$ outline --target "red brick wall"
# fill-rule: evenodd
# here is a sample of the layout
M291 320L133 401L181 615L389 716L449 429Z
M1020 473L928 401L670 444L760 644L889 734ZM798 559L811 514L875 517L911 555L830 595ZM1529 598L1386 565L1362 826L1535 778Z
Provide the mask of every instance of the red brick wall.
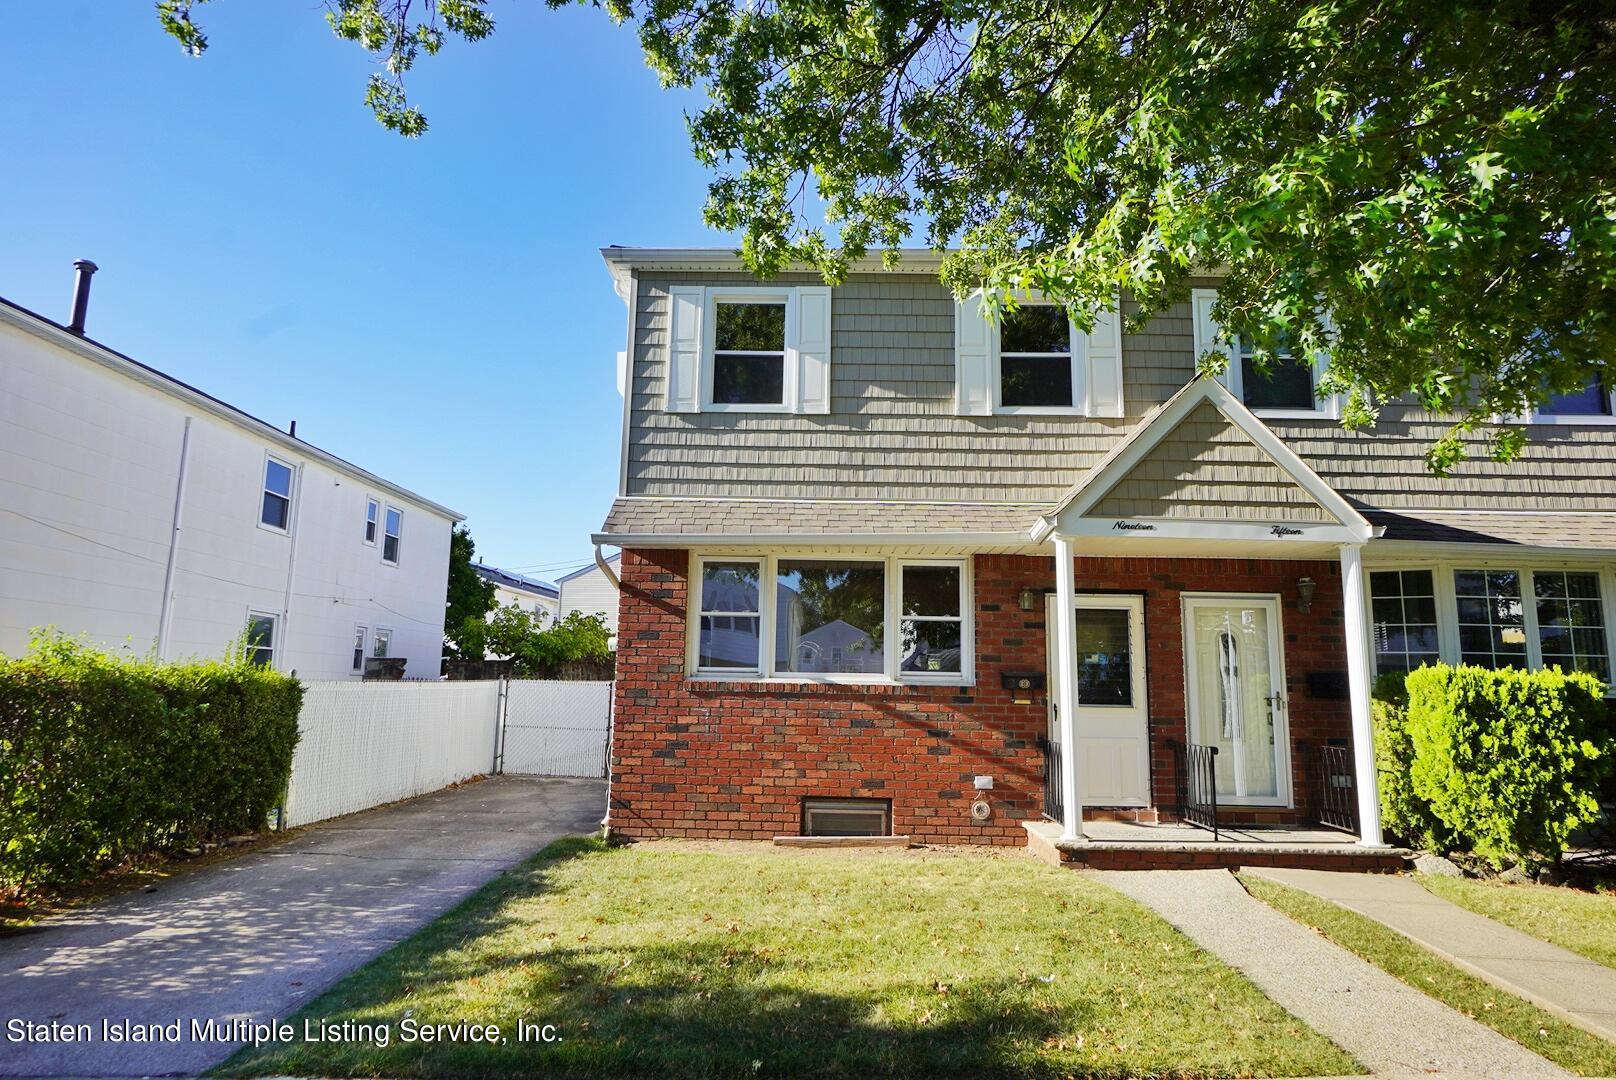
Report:
M1020 588L1053 589L1052 558L980 555L975 559L976 687L842 686L685 680L688 551L629 550L622 557L611 811L612 828L630 837L675 836L758 838L799 833L803 797L890 799L895 832L930 842L1024 843L1020 821L1041 816L1043 760L1036 742L1047 726L1044 698L1016 705L1000 680L1001 672L1045 670L1044 606L1024 613L1016 603ZM1079 559L1079 590L1145 593L1153 791L1163 808L1174 801L1169 739L1183 740L1185 723L1180 591L1280 593L1286 606L1283 614L1292 739L1315 742L1348 736L1347 702L1311 699L1306 686L1309 671L1344 671L1342 605L1336 564L1244 560ZM994 776L992 820L978 824L969 816L975 774ZM1307 574L1319 584L1311 614L1296 609L1296 580ZM1311 787L1303 755L1292 754L1298 802ZM1289 811L1230 814L1230 820L1297 820Z

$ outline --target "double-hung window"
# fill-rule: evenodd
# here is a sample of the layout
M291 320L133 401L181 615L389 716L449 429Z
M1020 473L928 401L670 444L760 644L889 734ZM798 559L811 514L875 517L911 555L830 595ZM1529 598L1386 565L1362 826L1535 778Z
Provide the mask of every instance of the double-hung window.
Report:
M245 649L248 662L260 666L269 667L273 665L276 637L277 618L274 614L258 612L248 612L245 633Z
M812 681L896 681L965 683L971 672L969 561L965 560L924 560L889 556L859 557L761 556L697 556L693 564L689 669L695 675L714 677L765 677Z
M289 531L295 471L292 465L272 456L266 456L260 512L260 525L280 531Z
M365 544L372 546L376 544L379 525L380 505L377 499L367 497L365 519L363 535Z
M1334 395L1321 398L1317 392L1328 368L1328 356L1322 353L1312 357L1302 356L1283 346L1259 365L1253 343L1223 331L1212 315L1218 296L1216 289L1192 289L1191 298L1193 348L1197 362L1208 352L1222 352L1229 360L1218 380L1257 415L1276 418L1338 417L1340 404Z
M399 561L402 524L402 510L387 505L385 512L385 525L382 546L382 561L392 565L397 565Z
M1604 373L1594 375L1582 389L1563 394L1552 395L1532 418L1534 422L1567 424L1616 422L1616 396Z
M735 406L781 406L785 405L787 309L786 298L716 299L714 303L714 342L711 373L711 405L716 408Z
M787 285L673 286L668 289L668 341L661 355L666 410L671 413L728 412L829 413L831 395L832 290L829 286Z
M1065 308L1051 304L1027 303L1003 314L998 326L998 368L997 407L1000 412L1070 410L1076 408L1079 377L1074 360L1074 332Z
M389 658L392 633L391 628L377 627L373 633L372 656L376 658Z
M356 673L362 673L364 666L366 640L368 629L365 625L356 625L354 635L352 654L352 671Z

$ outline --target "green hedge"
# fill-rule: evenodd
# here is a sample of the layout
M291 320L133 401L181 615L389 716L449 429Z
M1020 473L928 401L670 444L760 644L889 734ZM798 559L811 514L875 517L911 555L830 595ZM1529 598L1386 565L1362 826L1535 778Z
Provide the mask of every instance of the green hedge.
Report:
M1377 756L1385 827L1406 840L1437 850L1466 849L1499 866L1509 862L1559 857L1574 830L1599 817L1599 795L1610 775L1615 749L1600 681L1589 674L1438 665L1415 670L1406 677L1401 695L1391 684L1380 683L1375 708Z
M79 881L133 854L182 848L210 838L262 828L283 793L289 777L303 687L293 678L239 660L164 664L149 660L111 656L59 637L37 638L27 656L0 659L0 884L13 889Z

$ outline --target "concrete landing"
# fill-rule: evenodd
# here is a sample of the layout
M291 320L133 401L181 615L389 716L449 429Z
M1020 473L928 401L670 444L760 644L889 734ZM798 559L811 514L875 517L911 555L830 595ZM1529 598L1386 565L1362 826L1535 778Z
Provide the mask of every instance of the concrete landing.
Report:
M1408 850L1386 846L1363 847L1352 836L1337 831L1302 827L1238 827L1222 829L1217 840L1210 831L1178 823L1151 824L1109 821L1085 821L1083 840L1061 841L1059 825L1046 821L1025 821L1029 850L1045 862L1101 870L1234 869L1246 867L1298 867L1366 873L1394 873L1407 869Z

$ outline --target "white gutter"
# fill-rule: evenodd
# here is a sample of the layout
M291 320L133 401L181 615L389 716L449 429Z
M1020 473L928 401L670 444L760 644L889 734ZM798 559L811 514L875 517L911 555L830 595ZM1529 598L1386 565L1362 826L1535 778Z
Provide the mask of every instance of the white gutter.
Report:
M161 601L156 649L158 660L167 660L174 599L174 589L178 547L182 526L183 510L187 483L192 417L188 415L184 417L170 535Z
M619 577L614 573L601 551L601 543L597 540L594 547L594 559L595 563L614 589L620 592L621 586Z
M889 533L846 534L820 533L765 534L761 533L726 534L595 534L591 538L596 545L605 544L618 547L673 548L716 545L767 546L872 546L889 545L909 547L918 546L1028 546L1027 535L1021 532L995 533Z

